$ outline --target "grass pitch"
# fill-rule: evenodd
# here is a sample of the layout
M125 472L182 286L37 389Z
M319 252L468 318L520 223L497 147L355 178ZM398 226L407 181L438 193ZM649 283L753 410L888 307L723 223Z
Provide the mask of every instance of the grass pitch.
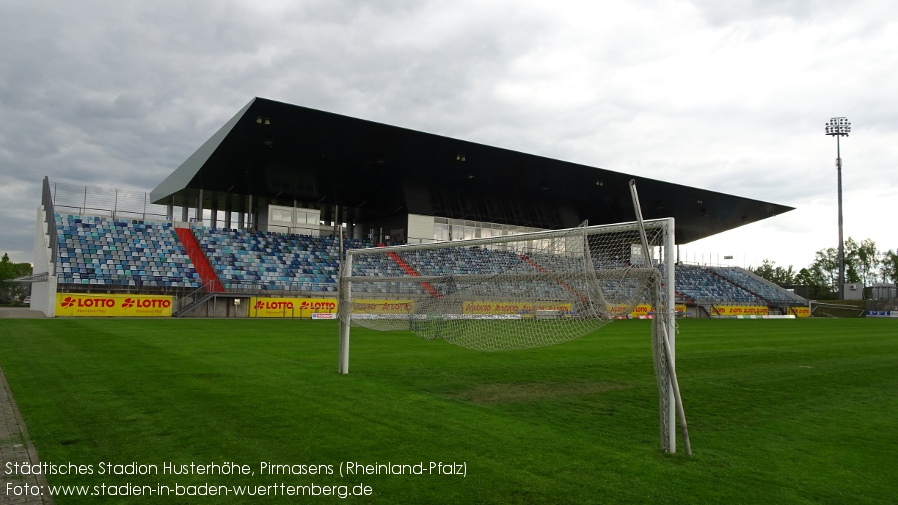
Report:
M43 462L91 466L92 475L48 475L49 485L114 486L119 494L129 486L172 487L168 496L56 496L56 503L286 503L304 499L280 495L192 497L176 496L174 486L243 485L283 494L293 486L370 486L369 496L315 497L314 502L395 503L895 503L894 474L898 440L898 326L891 320L681 321L677 344L678 371L695 456L658 453L658 406L646 321L620 321L577 341L547 348L491 353L463 349L439 341L427 343L408 333L377 333L353 328L349 376L337 375L337 328L334 322L274 320L53 320L0 320L0 362ZM255 475L164 474L165 463L176 466L236 463L250 467ZM435 472L390 474L375 466L370 474L339 475L346 463L418 465L429 471L431 463L446 463ZM290 474L265 474L262 463L289 465ZM134 475L137 466L157 466L157 473ZM314 464L323 474L296 474Z

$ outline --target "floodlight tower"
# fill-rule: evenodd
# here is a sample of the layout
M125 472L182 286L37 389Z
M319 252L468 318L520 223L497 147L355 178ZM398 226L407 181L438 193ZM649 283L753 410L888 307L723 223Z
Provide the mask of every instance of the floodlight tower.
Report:
M849 135L851 129L850 122L844 117L834 117L826 124L825 131L826 135L835 136L837 140L837 151L836 166L837 170L838 212L838 260L839 264L838 281L838 288L839 300L844 299L844 253L843 230L842 193L842 178L841 174L842 162L840 155L840 137Z

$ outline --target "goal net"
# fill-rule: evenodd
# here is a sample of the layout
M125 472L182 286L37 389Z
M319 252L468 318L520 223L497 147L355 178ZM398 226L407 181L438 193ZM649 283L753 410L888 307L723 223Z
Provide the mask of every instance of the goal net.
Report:
M672 439L672 418L666 352L662 339L662 329L673 335L673 219L643 221L645 243L638 223L578 227L570 229L427 244L348 250L341 265L339 315L341 323L340 373L348 373L350 327L363 327L381 331L407 330L429 341L438 339L467 348L490 351L530 348L563 343L591 333L617 319L637 316L653 318L653 352L662 408L662 447L670 446L663 438Z

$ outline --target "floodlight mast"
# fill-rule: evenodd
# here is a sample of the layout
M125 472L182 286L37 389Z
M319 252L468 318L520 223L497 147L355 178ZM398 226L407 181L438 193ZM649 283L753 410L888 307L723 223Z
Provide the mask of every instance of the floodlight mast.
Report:
M844 285L845 273L843 227L842 194L842 162L840 154L840 137L849 135L851 128L851 123L844 117L834 117L825 125L825 131L826 135L835 136L837 141L837 156L836 160L837 176L838 208L838 258L839 268L837 284L839 299L844 299Z

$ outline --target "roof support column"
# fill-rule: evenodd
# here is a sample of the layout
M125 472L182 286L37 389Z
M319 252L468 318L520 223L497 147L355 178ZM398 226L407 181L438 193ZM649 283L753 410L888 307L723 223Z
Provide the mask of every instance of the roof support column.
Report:
M358 238L355 232L356 230L355 215L354 209L350 208L346 210L346 214L347 230L348 237L354 238Z
M334 208L333 229L333 236L336 238L340 236L339 230L342 226L342 208L337 204Z
M211 195L211 227L215 229L218 225L218 206L216 198L214 192Z
M196 204L196 221L198 226L202 226L203 222L203 200L204 196L202 187L201 189L200 187Z
M252 195L247 195L247 205L246 228L249 229L254 228L255 224L253 217L253 199Z

